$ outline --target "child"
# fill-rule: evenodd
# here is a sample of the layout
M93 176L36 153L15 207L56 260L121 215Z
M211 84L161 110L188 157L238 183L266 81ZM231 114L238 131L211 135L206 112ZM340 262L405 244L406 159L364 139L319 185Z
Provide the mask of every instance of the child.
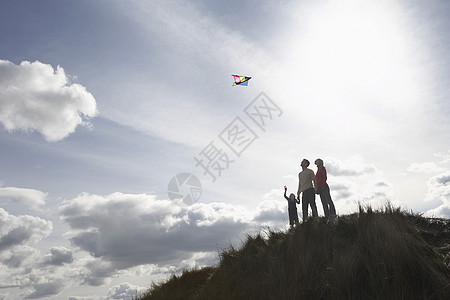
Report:
M295 194L291 193L289 197L286 196L287 191L287 187L285 185L284 188L284 196L285 198L288 202L288 209L289 219L289 223L291 227L299 222L298 217L297 209L296 204L300 204L300 200L298 200L295 198Z

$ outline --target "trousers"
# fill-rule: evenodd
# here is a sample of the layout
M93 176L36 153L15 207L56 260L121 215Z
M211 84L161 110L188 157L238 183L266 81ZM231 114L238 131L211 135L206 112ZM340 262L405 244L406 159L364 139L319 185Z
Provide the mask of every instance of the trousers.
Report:
M311 207L313 218L317 218L318 214L315 199L315 191L312 187L302 192L302 208L303 222L307 221L308 215L308 205L312 206Z
M328 218L331 215L336 215L336 212L335 207L330 194L330 190L328 185L326 185L326 187L320 190L319 193L321 200L325 216L326 217Z

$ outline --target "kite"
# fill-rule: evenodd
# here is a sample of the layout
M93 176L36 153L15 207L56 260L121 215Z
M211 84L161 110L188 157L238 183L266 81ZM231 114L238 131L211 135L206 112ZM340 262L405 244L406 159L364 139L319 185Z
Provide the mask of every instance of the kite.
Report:
M234 77L235 83L234 81L233 86L239 85L248 86L248 82L252 77L243 76L235 75L230 75Z

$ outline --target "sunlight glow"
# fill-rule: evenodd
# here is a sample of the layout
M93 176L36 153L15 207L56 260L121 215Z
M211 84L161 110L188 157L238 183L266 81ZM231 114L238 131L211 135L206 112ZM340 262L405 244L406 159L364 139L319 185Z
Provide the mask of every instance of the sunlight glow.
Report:
M319 8L310 16L306 27L300 28L297 43L294 47L295 54L292 72L292 81L305 82L302 97L307 97L310 101L328 108L339 109L349 107L353 109L364 109L366 105L376 105L378 109L399 111L418 101L417 91L418 87L412 67L413 56L409 49L410 40L405 29L405 18L400 9L391 3L366 1L330 1Z

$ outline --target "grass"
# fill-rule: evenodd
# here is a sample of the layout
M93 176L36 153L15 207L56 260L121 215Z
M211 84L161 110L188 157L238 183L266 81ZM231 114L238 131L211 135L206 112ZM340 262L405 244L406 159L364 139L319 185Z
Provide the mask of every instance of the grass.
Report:
M216 267L210 267L183 272L180 276L174 276L165 283L154 284L140 300L173 299L345 299L450 299L450 220L429 219L402 211L387 205L383 210L373 211L370 207L360 208L358 213L339 217L338 223L334 226L327 224L324 219L306 222L287 232L278 232L270 231L263 235L249 236L240 249L231 246L219 253L221 263Z

